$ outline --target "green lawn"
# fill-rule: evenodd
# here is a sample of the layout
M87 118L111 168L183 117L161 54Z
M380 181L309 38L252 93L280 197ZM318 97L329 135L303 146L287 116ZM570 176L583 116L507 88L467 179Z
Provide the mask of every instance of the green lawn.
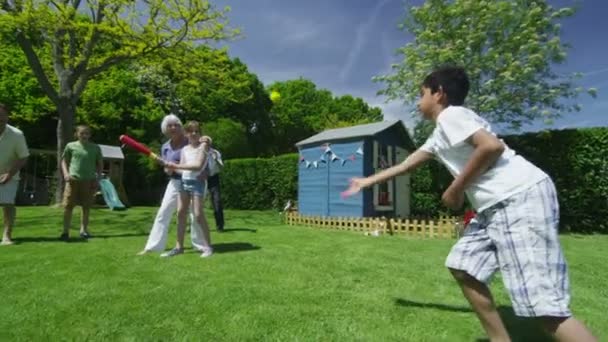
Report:
M211 232L216 255L204 260L192 251L170 259L161 259L157 254L141 256L134 255L143 248L156 208L133 208L119 213L99 208L92 212L91 232L95 237L88 241L58 242L62 210L43 207L19 208L17 225L14 235L18 244L0 248L1 279L0 284L0 341L110 340L285 341L471 341L484 337L483 331L442 263L454 240L421 240L395 236L365 237L361 233L321 230L283 225L277 212L226 211L227 233ZM572 307L575 314L589 325L601 340L608 340L608 266L608 236L563 236L562 240L571 271ZM502 312L515 341L539 340L535 326L514 317L501 282L497 279L492 285ZM170 247L175 239L172 228Z

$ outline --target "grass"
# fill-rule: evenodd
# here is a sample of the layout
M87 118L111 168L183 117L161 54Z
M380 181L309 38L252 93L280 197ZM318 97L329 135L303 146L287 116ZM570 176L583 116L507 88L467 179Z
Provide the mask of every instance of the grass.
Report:
M61 210L43 207L19 208L15 237L18 245L0 248L1 282L0 341L104 340L291 341L471 341L485 336L467 303L443 266L444 259L454 240L422 240L399 237L366 237L359 233L285 226L276 212L227 211L227 233L211 232L216 255L204 260L192 251L172 259L160 259L158 254L135 256L143 248L156 208L133 208L119 213L97 208L92 213L91 230L95 237L88 241L59 242ZM572 308L578 318L586 322L601 340L608 340L608 323L605 312L608 307L608 269L605 265L608 236L563 236L562 241L571 271ZM515 341L535 341L543 338L534 324L515 318L501 282L498 278L492 285L501 312Z

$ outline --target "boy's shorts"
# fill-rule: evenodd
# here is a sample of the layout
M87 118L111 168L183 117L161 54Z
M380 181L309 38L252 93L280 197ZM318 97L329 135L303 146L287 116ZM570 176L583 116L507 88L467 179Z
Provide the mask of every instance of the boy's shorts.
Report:
M67 182L64 190L63 206L75 206L79 205L85 208L90 208L93 204L95 193L97 188L96 184L97 180L72 180Z
M549 177L533 186L504 200L480 213L469 224L464 235L453 247L446 260L446 266L452 269L464 271L481 282L487 283L495 272L500 268L504 284L508 291L516 315L527 317L549 316L556 317L571 317L569 306L570 299L568 270L558 237L559 207L554 185Z
M12 179L4 184L0 184L0 205L14 205L17 191L19 183L20 182L16 180Z
M180 190L180 192L187 192L194 196L196 196L203 197L205 194L206 182L205 182L198 180L186 179L181 181Z

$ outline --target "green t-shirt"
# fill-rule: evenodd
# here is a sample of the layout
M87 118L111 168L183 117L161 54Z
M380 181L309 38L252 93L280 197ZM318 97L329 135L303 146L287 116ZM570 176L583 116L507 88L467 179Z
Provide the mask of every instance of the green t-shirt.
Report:
M80 180L92 180L96 178L97 162L102 160L102 155L100 147L96 144L88 142L83 145L80 141L74 141L67 144L65 148L62 156L66 161L68 163L70 176Z

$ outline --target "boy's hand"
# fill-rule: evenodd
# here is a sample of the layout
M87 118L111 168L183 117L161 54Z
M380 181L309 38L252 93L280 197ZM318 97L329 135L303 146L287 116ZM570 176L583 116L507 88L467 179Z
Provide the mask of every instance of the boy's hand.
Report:
M164 165L167 169L174 171L176 169L177 165L175 163L171 162L165 162Z
M442 195L442 202L449 208L455 210L459 209L463 206L464 202L464 190L459 187L452 184Z
M72 179L74 178L69 175L65 175L64 178L65 181L68 182L74 180Z
M365 178L351 178L349 188L341 193L341 196L343 199L351 196L356 194L362 190L360 189L362 189L368 186Z
M11 180L12 177L11 177L10 173L3 173L5 174L0 174L0 184L4 184Z

